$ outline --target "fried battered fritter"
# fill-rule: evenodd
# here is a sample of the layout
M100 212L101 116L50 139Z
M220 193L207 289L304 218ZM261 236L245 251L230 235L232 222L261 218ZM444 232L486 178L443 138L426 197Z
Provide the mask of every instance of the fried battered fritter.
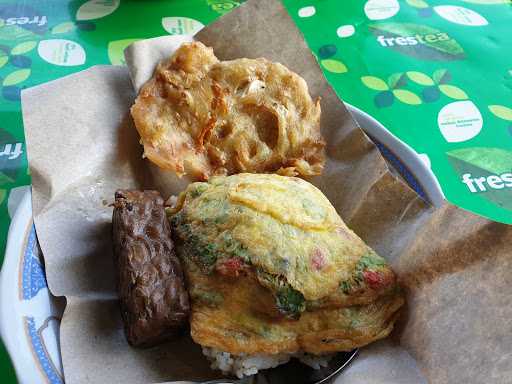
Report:
M353 349L387 336L391 331L404 300L394 274L385 261L348 229L324 195L312 185L301 179L276 175L254 174L242 174L226 177L214 177L207 183L192 183L180 197L176 208L171 216L171 223L176 237L177 251L184 264L192 303L191 334L196 343L234 354L268 354L304 352L320 354Z
M194 180L206 180L213 175L227 175L244 172L308 176L321 174L324 164L324 142L320 133L320 100L313 101L304 80L279 63L273 63L265 59L241 59L220 62L215 56L212 49L196 42L182 45L173 56L159 64L152 79L145 84L131 109L132 116L144 147L145 156L160 167L180 175L189 174Z

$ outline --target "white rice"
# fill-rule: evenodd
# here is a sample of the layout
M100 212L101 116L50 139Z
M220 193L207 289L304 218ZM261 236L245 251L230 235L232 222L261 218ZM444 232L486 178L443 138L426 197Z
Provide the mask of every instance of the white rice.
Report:
M307 365L314 369L319 369L327 366L329 361L333 355L326 355L318 356L305 353L265 355L263 354L253 355L242 354L240 355L232 355L228 352L224 352L214 348L202 347L203 353L211 363L211 368L220 370L227 375L235 375L239 378L256 374L259 370L273 368L288 362L293 357L299 359L302 363Z
M293 357L298 358L303 364L307 365L316 370L323 368L328 366L329 362L334 355L335 354L319 355L315 355L307 353L300 353Z

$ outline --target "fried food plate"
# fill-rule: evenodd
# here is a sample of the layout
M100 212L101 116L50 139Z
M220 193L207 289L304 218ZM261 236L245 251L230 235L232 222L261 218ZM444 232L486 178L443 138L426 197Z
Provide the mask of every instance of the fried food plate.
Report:
M60 384L64 382L59 346L59 326L64 306L62 301L52 296L48 289L44 273L43 261L38 249L32 218L31 197L29 190L23 190L24 194L20 200L20 193L12 192L9 197L9 206L13 218L10 226L5 256L0 278L0 334L13 363L18 381L22 384L36 384L43 383ZM359 109L348 105L350 111L366 133L372 138L391 165L417 192L435 205L439 205L443 201L444 197L436 178L423 159L408 146L394 136L376 120ZM283 377L294 378L293 382L299 384L305 383L305 379L319 380L323 378L327 379L345 366L353 357L354 353L339 353L330 363L328 367L316 371L293 361L280 367L266 371L262 371L258 376L257 382L268 383Z

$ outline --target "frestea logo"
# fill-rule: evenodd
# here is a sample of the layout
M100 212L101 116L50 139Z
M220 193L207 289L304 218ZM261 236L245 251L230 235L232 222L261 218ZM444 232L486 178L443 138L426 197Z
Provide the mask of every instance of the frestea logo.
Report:
M442 61L460 60L465 58L465 52L461 45L452 37L445 32L428 26L412 23L377 23L369 25L369 29L375 37L378 45L421 60Z
M21 1L9 4L0 4L0 29L4 29L9 30L18 27L36 34L43 35L48 29L49 21L45 11L43 11L29 5L27 4L31 2ZM34 4L41 3L46 3L44 2L39 2L35 1ZM18 32L22 32L19 29Z
M13 160L18 158L23 152L22 147L23 143L17 142L19 143L15 143L11 144L12 143L5 144L3 151L0 152L0 157L2 157L6 156L9 160Z
M508 172L498 175L494 175L478 177L473 177L471 173L466 173L462 175L462 182L466 185L470 192L474 193L481 192L485 192L489 189L497 189L512 188L512 173Z
M413 46L419 44L432 44L438 42L447 41L451 40L450 36L446 33L437 33L435 34L427 34L423 35L417 34L412 36L398 37L387 37L383 35L377 36L377 40L381 46L385 47L402 46Z
M12 17L8 18L5 20L0 19L0 25L18 25L33 24L38 26L42 26L47 24L47 16L43 15L42 16L26 17Z
M491 147L471 147L452 150L446 153L448 159L455 171L459 176L460 183L463 183L468 192L480 195L491 202L495 205L510 211L512 210L512 152L501 148Z

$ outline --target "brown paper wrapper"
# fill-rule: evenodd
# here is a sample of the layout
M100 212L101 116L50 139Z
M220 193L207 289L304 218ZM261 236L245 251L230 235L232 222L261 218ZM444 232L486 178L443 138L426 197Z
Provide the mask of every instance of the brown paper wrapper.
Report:
M508 305L512 290L512 227L487 220L447 204L435 209L423 201L407 186L391 174L379 152L352 119L323 76L315 60L285 9L275 0L251 0L201 31L196 38L213 48L220 59L264 57L282 63L306 79L312 96L322 98L322 132L326 139L328 160L324 174L312 180L327 196L350 227L391 263L401 280L407 295L407 305L392 337L364 348L354 363L335 382L341 384L384 383L508 383L512 374L512 306ZM34 220L45 261L48 283L53 295L67 297L67 305L59 333L66 383L135 383L179 380L200 381L220 376L210 370L198 347L187 337L152 349L142 350L131 348L124 338L115 289L110 232L113 194L116 188L151 187L160 183L151 176L129 114L136 90L151 75L157 61L169 54L188 38L168 37L135 43L126 53L130 68L99 66L22 92L23 115L32 181ZM164 186L168 192L179 191L182 187L172 181Z

